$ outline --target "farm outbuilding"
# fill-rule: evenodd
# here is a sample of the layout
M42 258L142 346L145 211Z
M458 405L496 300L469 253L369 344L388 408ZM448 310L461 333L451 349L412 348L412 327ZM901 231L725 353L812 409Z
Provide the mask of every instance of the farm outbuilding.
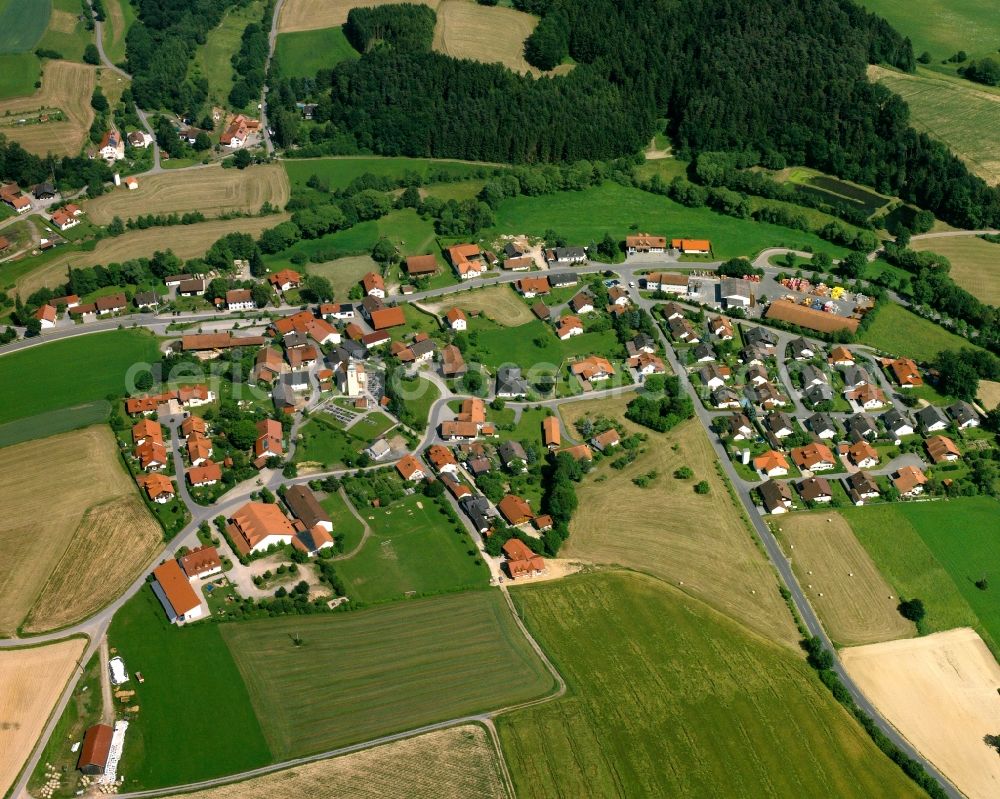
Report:
M104 724L96 724L86 731L78 760L78 769L85 774L92 775L102 775L107 764L113 735L113 730L111 726Z

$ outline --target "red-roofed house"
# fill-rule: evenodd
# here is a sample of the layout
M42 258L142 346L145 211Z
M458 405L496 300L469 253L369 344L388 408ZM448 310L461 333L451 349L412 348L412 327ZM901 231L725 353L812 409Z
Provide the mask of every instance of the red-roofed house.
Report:
M524 542L516 538L512 538L503 544L503 551L507 559L508 572L512 580L534 577L545 573L546 569L543 558L534 553Z
M396 468L399 474L407 481L419 481L424 479L427 475L421 463L412 454L407 454L396 463Z
M292 524L277 505L260 502L248 502L235 512L229 520L227 529L237 548L243 555L263 551L276 544L290 544L295 534Z
M40 323L41 329L48 329L55 326L57 317L57 309L51 305L47 304L42 306L35 312L34 316Z
M153 570L154 581L152 585L155 594L161 603L170 621L179 625L203 617L202 603L177 561L170 559Z
M268 279L272 286L281 291L297 288L301 282L301 276L298 272L288 269L283 269L273 274L269 275Z
M467 319L465 314L461 309L453 307L446 313L446 319L450 328L455 331L465 331L467 328Z
M363 277L361 281L365 294L369 296L377 297L381 299L386 296L385 283L382 275L375 272L368 272Z

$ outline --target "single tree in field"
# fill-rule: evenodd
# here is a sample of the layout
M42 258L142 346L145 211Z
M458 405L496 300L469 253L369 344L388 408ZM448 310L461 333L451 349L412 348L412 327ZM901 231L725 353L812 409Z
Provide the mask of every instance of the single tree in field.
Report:
M897 608L901 615L905 618L918 624L926 615L926 610L921 599L915 599L904 600L900 602Z

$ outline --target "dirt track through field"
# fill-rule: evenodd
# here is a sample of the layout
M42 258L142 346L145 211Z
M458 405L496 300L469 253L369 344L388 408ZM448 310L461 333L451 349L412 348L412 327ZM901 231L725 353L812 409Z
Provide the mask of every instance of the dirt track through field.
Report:
M47 61L44 66L41 88L32 96L0 101L0 117L29 113L43 108L63 110L67 117L66 121L3 128L2 132L11 140L16 141L29 151L43 156L50 152L57 155L75 155L80 152L94 118L90 102L96 81L94 66L62 61Z
M85 646L85 639L77 638L46 646L0 652L0 796L5 795L22 767L51 713Z
M267 164L240 170L216 166L180 171L169 171L156 175L139 178L139 188L131 191L123 188L115 189L83 205L93 223L105 225L117 215L124 220L147 214L161 214L180 213L197 210L210 217L229 212L258 212L265 201L280 210L288 200L290 189L286 172L280 164Z
M871 645L843 650L841 655L845 668L880 712L925 756L930 760L971 799L993 799L1000 795L1000 759L996 750L984 742L984 735L1000 735L1000 667L980 637L972 629L962 628L919 638Z
M841 515L833 511L811 512L779 517L775 524L787 555L809 600L820 616L832 640L839 645L860 645L909 637L915 634L914 626L902 617L896 609L899 601L871 558L858 541L851 527Z
M346 21L349 10L356 7L374 7L395 2L395 0L285 0L279 17L277 29L279 33L312 30L343 25ZM440 0L432 0L424 3L434 9L438 7Z
M355 799L388 799L405 795L411 799L508 799L508 793L500 776L498 752L484 728L477 725L465 725L426 734L340 757L309 764L236 784L182 795L186 799L271 799L275 797L321 799L348 797Z
M230 220L215 220L193 225L155 228L127 233L115 238L103 238L91 252L67 252L20 278L16 284L16 291L25 298L40 287L56 287L65 283L67 266L80 267L119 262L140 257L151 257L155 252L170 249L180 258L187 259L203 255L215 241L230 232L243 232L258 236L263 229L276 225L290 217L286 213L264 217L237 218Z

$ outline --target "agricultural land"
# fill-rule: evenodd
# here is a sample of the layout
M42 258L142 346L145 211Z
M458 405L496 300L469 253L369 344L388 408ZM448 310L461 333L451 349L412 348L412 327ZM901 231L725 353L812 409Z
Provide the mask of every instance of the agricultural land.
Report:
M968 340L961 337L928 320L923 319L907 309L894 303L887 303L879 312L874 321L860 336L859 342L901 357L908 357L923 361L933 361L941 350L953 350L971 346Z
M964 160L971 170L994 185L1000 179L1000 140L990 133L1000 127L1000 91L962 78L919 67L916 73L905 73L878 66L870 66L869 76L885 85L904 99L910 107L912 124L919 129L948 144L951 149Z
M914 54L918 56L925 50L929 50L935 62L940 62L963 49L973 58L995 52L1000 40L1000 23L989 0L922 0L917 14L913 4L903 0L865 0L862 4L869 10L882 16L913 43Z
M499 752L484 728L473 723L432 732L339 757L308 764L227 786L177 795L175 799L271 799L275 796L324 798L346 796L362 799L376 799L396 795L405 787L405 795L414 799L464 799L469 796L484 799L513 799L503 778Z
M553 688L553 679L518 629L499 591L489 590L401 602L344 615L300 617L218 626L248 687L269 744L277 759L307 754L451 718L512 705L542 696ZM292 642L298 635L300 647Z
M0 131L10 139L18 142L28 151L44 156L50 152L56 155L78 155L83 145L95 116L89 102L96 83L94 66L57 60L45 61L41 87L29 96L13 97L0 101ZM50 112L60 110L67 117L63 121L18 125L17 120L41 112Z
M372 7L387 4L390 0L319 0L287 0L282 7L277 26L278 33L311 30L339 26L345 23L350 9L357 7ZM438 7L440 0L430 0L430 2L423 3L435 9Z
M923 754L940 769L969 799L988 799L1000 792L1000 761L995 750L983 739L995 734L1000 705L997 687L1000 683L1000 666L978 635L971 629L961 628L916 639L888 642L844 650L842 656L845 668L883 715Z
M251 0L250 2L229 8L219 25L207 34L205 42L197 48L190 72L194 79L204 78L208 83L208 102L223 108L229 107L228 97L234 82L235 72L231 62L233 55L240 50L241 38L247 25L260 22L264 7L264 0Z
M839 706L797 655L754 634L691 597L649 576L607 571L510 591L530 630L558 664L570 690L567 695L555 701L500 716L496 722L519 797L694 796L758 796L917 797L920 792L874 746L857 723Z
M435 314L442 315L454 306L470 314L481 315L502 326L509 327L516 327L532 322L535 318L531 313L529 307L507 286L496 286L449 296L446 300L428 306Z
M310 263L305 267L308 274L321 276L329 280L334 291L334 297L345 297L353 286L357 284L365 274L378 269L378 265L368 254L337 259L323 263Z
M314 78L320 69L329 69L341 61L359 58L360 55L347 40L341 27L332 27L317 30L282 33L277 38L274 58L280 66L282 74L289 77L305 77Z
M513 71L522 73L529 72L537 73L524 58L524 42L537 25L537 18L529 14L502 6L487 6L465 0L442 0L438 6L433 46L435 50L451 57L476 60L488 63L501 63Z
M914 626L897 612L898 599L843 517L833 512L793 513L773 525L791 561L797 577L834 643L841 646L852 646L912 636L915 632Z
M143 504L120 462L115 440L107 426L96 426L5 448L0 466L8 510L0 530L0 598L0 632L9 636L28 615L27 629L34 632L62 627L92 613L115 598L148 563L162 539L162 531ZM49 486L42 511L39 504L38 485Z
M44 646L0 651L0 715L3 719L0 729L0 791L6 794L40 735L67 681L72 676L86 645L85 639L79 637Z
M30 94L39 75L40 61L33 52L48 25L52 9L52 0L39 0L28 4L19 0L0 0L0 99Z
M116 215L124 220L148 214L182 213L195 209L209 217L229 213L257 213L265 201L277 208L282 208L289 198L289 187L285 172L280 164L259 165L246 170L226 169L216 165L183 172L170 172L141 178L137 191L112 191L88 202L85 208L95 224L108 224Z
M1000 245L972 236L958 236L914 241L914 249L932 251L948 258L951 263L950 276L961 286L985 303L996 305L1000 303ZM1000 128L1000 95L998 95L997 116L997 124Z
M110 60L116 64L125 59L125 38L136 17L135 10L129 0L104 0L104 4L107 14L103 27L104 41L104 49Z
M664 435L649 431L645 454L619 471L603 465L596 475L588 476L578 490L579 508L571 523L571 535L561 553L568 558L624 566L647 572L677 586L769 638L791 646L797 638L792 620L778 592L777 577L756 545L741 508L730 496L716 469L715 456L703 428L693 420ZM578 402L560 407L565 426L572 431L574 422L587 415L621 419L627 398ZM712 491L702 497L693 493L691 481L673 479L672 472L685 465L694 470L695 480L707 479ZM650 488L639 488L632 479L654 470L660 475ZM642 429L625 420L623 424L630 433ZM610 517L619 521L609 526Z

